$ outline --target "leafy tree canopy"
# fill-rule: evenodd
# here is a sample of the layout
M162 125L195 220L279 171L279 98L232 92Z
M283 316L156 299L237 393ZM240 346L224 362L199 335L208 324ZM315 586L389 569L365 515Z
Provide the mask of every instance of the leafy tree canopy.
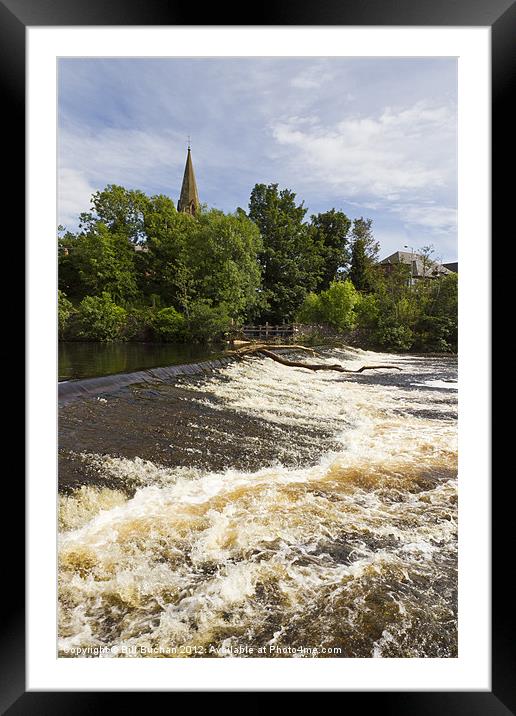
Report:
M308 292L316 288L320 280L323 264L314 235L304 220L307 211L302 202L297 205L295 193L287 189L278 190L278 184L256 184L252 191L249 206L249 217L258 226L263 242L263 248L259 258L262 268L262 286L267 307L260 318L275 322L291 320Z
M379 244L374 238L372 231L372 220L361 218L354 220L352 230L351 239L352 243L351 264L350 270L348 276L357 290L363 292L371 292L375 287L377 271L376 266L378 260Z
M457 350L457 275L435 273L432 246L420 250L429 276L415 283L410 280L410 266L394 264L387 275L378 269L378 245L372 231L372 220L361 217L352 221L342 212L334 209L306 218L307 210L290 189L279 189L278 184L256 184L251 193L248 215L242 208L230 215L204 206L193 216L176 210L173 200L163 195L150 196L112 184L92 196L92 212L81 214L79 231L74 233L58 227L59 290L58 309L59 337L92 340L139 339L205 341L223 336L236 323L250 319L270 322L297 321L327 325L339 333L359 328L373 346L397 350Z
M118 185L108 185L104 190L94 193L91 200L95 214L82 214L82 223L87 224L92 220L98 220L104 223L110 231L124 235L132 242L136 244L145 241L144 221L145 214L148 208L149 199L141 190L130 190Z
M316 290L323 290L328 289L332 281L342 272L349 262L350 256L348 233L352 222L344 213L333 208L329 211L311 216L311 226L313 238L321 258L321 273Z

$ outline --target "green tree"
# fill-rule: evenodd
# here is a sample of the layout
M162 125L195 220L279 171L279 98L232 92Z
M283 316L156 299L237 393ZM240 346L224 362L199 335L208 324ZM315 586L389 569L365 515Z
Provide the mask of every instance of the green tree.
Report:
M381 324L375 336L375 339L380 347L390 350L394 350L407 351L411 349L414 343L414 333L408 326L397 324Z
M431 310L437 315L442 315L457 321L458 311L458 273L450 273L439 278L434 284L434 299L431 305Z
M70 320L75 311L75 310L71 302L66 298L66 294L60 290L58 290L58 334L59 338L63 338L64 336Z
M324 319L320 297L319 295L313 292L311 292L306 295L304 300L297 312L295 318L298 323L309 325L311 324L315 325L323 323Z
M417 337L416 344L419 349L437 351L456 352L458 345L458 276L455 272L427 282L427 289L423 294L422 287L418 285L418 293L422 295L423 307L415 327Z
M146 297L159 296L160 303L188 312L188 305L195 293L194 279L188 263L188 256L194 235L198 230L198 225L194 217L182 212L177 212L172 201L166 197L160 195L150 198L144 220L144 226L147 239L144 251L137 252L137 264L141 287Z
M304 323L323 323L339 332L343 332L353 328L355 324L354 306L359 302L360 297L350 280L331 282L329 288L317 295L313 293L308 294L297 315L298 321Z
M418 318L420 308L418 304L416 294L412 289L407 281L407 274L396 270L377 283L375 294L363 295L364 304L367 298L371 301L372 312L369 316L373 319L367 326L362 322L362 327L373 328L370 339L381 348L389 350L408 350L414 346L414 326Z
M131 305L126 308L126 315L123 330L121 337L123 340L144 342L151 341L155 338L156 334L154 327L154 321L156 313L154 307L143 305Z
M262 245L258 229L254 223L242 212L226 215L217 210L205 210L194 216L179 212L161 199L156 202L154 196L151 201L152 212L146 219L146 229L148 236L145 266L148 295L158 294L162 301L189 315L192 301L208 301L212 307L224 303L232 318L239 318L254 307L259 299L260 267L257 258Z
M374 328L378 325L378 321L380 314L380 307L378 299L376 295L372 293L368 294L359 294L359 297L354 308L356 317L356 322L358 327L368 329Z
M108 292L116 303L128 307L172 307L189 318L191 305L196 302L216 310L219 305L224 305L223 312L238 320L254 310L261 299L260 288L261 268L257 257L263 246L258 228L241 210L229 215L205 207L195 216L179 213L170 199L162 195L147 197L142 193L111 185L92 196L94 212L81 215L81 229L78 234L62 233L59 237L60 289L77 302L87 296L101 296L103 292ZM131 310L127 335L142 335L150 328L146 317Z
M322 270L322 260L318 252L314 237L308 225L303 222L307 210L302 203L297 205L295 193L287 189L278 190L278 184L256 184L252 191L249 206L249 217L259 228L263 241L263 249L260 256L263 292L267 308L262 311L261 319L275 322L290 321L302 303L307 293L315 289L319 282Z
M195 228L189 237L189 245L183 256L182 262L185 274L191 277L195 299L209 302L212 307L223 304L230 317L237 319L254 308L259 298L260 276L260 266L257 259L262 244L258 228L243 212L226 215L216 209L201 213L198 217L187 217ZM179 292L181 289L181 272L177 275Z
M145 215L148 209L149 199L141 190L130 190L118 185L108 185L104 190L93 193L91 201L95 214L82 214L82 223L88 227L91 222L100 221L105 224L108 229L115 234L122 234L135 244L144 242L146 238L145 227Z
M354 308L359 299L359 295L350 280L344 281L333 281L330 285L328 289L320 294L321 305L323 318L326 323L340 332L353 328L355 323L355 317Z
M75 259L75 251L78 241L77 235L69 231L64 231L63 227L58 227L58 288L71 299L81 299L85 294L85 289L80 278L77 265Z
M316 287L318 291L328 289L331 283L345 267L349 263L350 255L348 237L351 221L344 213L333 208L329 211L311 216L311 227L313 239L321 259L321 271L319 280Z
M379 246L378 242L374 238L372 232L372 220L361 218L354 220L352 230L352 238L351 265L348 277L358 291L367 293L374 290L376 282L376 275L377 271L376 266L378 258Z
M135 260L135 250L124 234L113 233L105 224L99 221L90 223L86 232L78 235L70 257L76 270L79 283L79 295L100 295L107 291L117 302L129 302L138 298L138 287L136 279Z
M185 316L177 311L174 307L168 307L159 311L155 317L153 324L156 335L162 340L171 342L184 340L187 328L187 322Z
M87 340L98 341L113 341L121 338L126 318L126 312L124 308L117 305L112 299L109 293L103 292L101 296L87 296L81 302L78 311L78 336Z
M378 270L375 275L375 293L380 295L385 294L389 296L391 301L397 301L407 294L411 285L411 266L403 263L390 264L388 273Z
M227 306L223 303L213 307L208 300L199 299L191 303L188 321L188 328L186 336L190 341L205 343L222 339L225 333L229 331L231 327L231 320Z

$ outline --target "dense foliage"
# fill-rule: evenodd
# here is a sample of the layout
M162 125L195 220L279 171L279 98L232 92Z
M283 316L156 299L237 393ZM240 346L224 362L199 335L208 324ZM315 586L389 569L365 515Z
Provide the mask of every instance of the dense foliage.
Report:
M297 315L299 322L309 324L323 324L329 326L339 332L343 332L354 328L356 324L356 315L354 310L360 296L351 282L348 278L344 281L332 281L328 289L318 294L311 293L307 295Z
M125 309L115 303L108 292L103 292L101 296L87 296L80 303L77 314L77 335L84 339L94 341L106 341L115 340L121 337L125 322L126 313Z
M249 206L249 216L258 227L263 238L263 246L260 256L263 297L261 319L279 323L283 320L292 321L295 312L302 302L308 291L315 289L321 272L321 258L317 251L315 239L304 220L307 209L302 204L296 204L296 194L287 189L279 190L277 184L266 185L257 183L252 191Z
M366 344L394 350L457 350L457 274L410 284L406 266L397 266L386 276L378 267L378 244L374 239L371 220L361 217L353 221L335 209L306 218L307 209L297 201L295 193L276 184L256 184L251 193L248 213L239 208L233 215L204 207L194 216L177 211L171 199L163 195L147 196L143 192L112 185L92 195L92 212L81 214L79 228L75 234L60 228L58 240L59 258L58 329L60 339L106 341L112 340L205 341L216 340L243 322L299 322L323 325L340 334L353 331L361 333Z
M372 233L372 220L361 217L353 222L352 235L352 245L351 264L348 276L358 291L365 292L371 292L375 285L376 267L378 259L379 245L375 240Z
M422 281L410 286L404 271L399 271L398 275L386 277L376 273L374 288L367 293L357 291L349 279L343 282L333 282L328 290L317 295L312 293L307 296L297 315L299 322L328 325L340 333L358 329L365 345L391 350L402 351L413 350L418 351L457 352L457 274L452 273L438 278Z
M318 291L329 289L330 285L339 275L341 276L350 259L349 241L348 234L351 225L351 221L343 212L332 209L329 211L311 216L311 230L320 258L320 273L317 286Z
M138 339L143 340L210 340L221 336L236 321L251 313L260 300L260 267L257 256L263 245L258 228L241 210L230 216L216 210L202 210L196 217L177 212L170 198L161 195L152 197L116 186L109 186L92 197L93 212L81 215L80 231L76 233L60 231L59 244L60 329L60 336L93 340ZM99 299L94 304L86 303L86 308L110 310L106 296L123 311L124 323L119 330L101 330L92 310L87 313L82 303L88 298ZM71 309L63 300L76 306L77 314L72 321L68 315Z

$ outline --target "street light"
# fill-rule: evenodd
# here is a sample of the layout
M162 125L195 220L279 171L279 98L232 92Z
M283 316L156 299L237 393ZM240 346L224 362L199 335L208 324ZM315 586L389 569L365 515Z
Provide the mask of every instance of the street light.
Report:
M410 248L411 250L411 269L410 273L409 286L412 286L413 282L413 273L414 253L414 248L410 246L404 244L404 248Z

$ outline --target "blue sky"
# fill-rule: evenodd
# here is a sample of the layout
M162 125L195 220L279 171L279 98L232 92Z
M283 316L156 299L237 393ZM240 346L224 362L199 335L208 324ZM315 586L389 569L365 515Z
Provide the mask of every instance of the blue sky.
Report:
M187 136L191 136L192 154L201 202L232 212L239 206L246 209L254 183L275 183L293 190L308 208L307 216L336 207L351 217L372 217L374 233L381 245L381 258L407 245L416 249L433 244L436 256L444 261L457 260L457 66L455 58L260 58L66 59L59 60L59 122L58 145L59 177L59 223L76 230L78 213L89 210L91 193L111 183L167 195L177 203L186 158Z

